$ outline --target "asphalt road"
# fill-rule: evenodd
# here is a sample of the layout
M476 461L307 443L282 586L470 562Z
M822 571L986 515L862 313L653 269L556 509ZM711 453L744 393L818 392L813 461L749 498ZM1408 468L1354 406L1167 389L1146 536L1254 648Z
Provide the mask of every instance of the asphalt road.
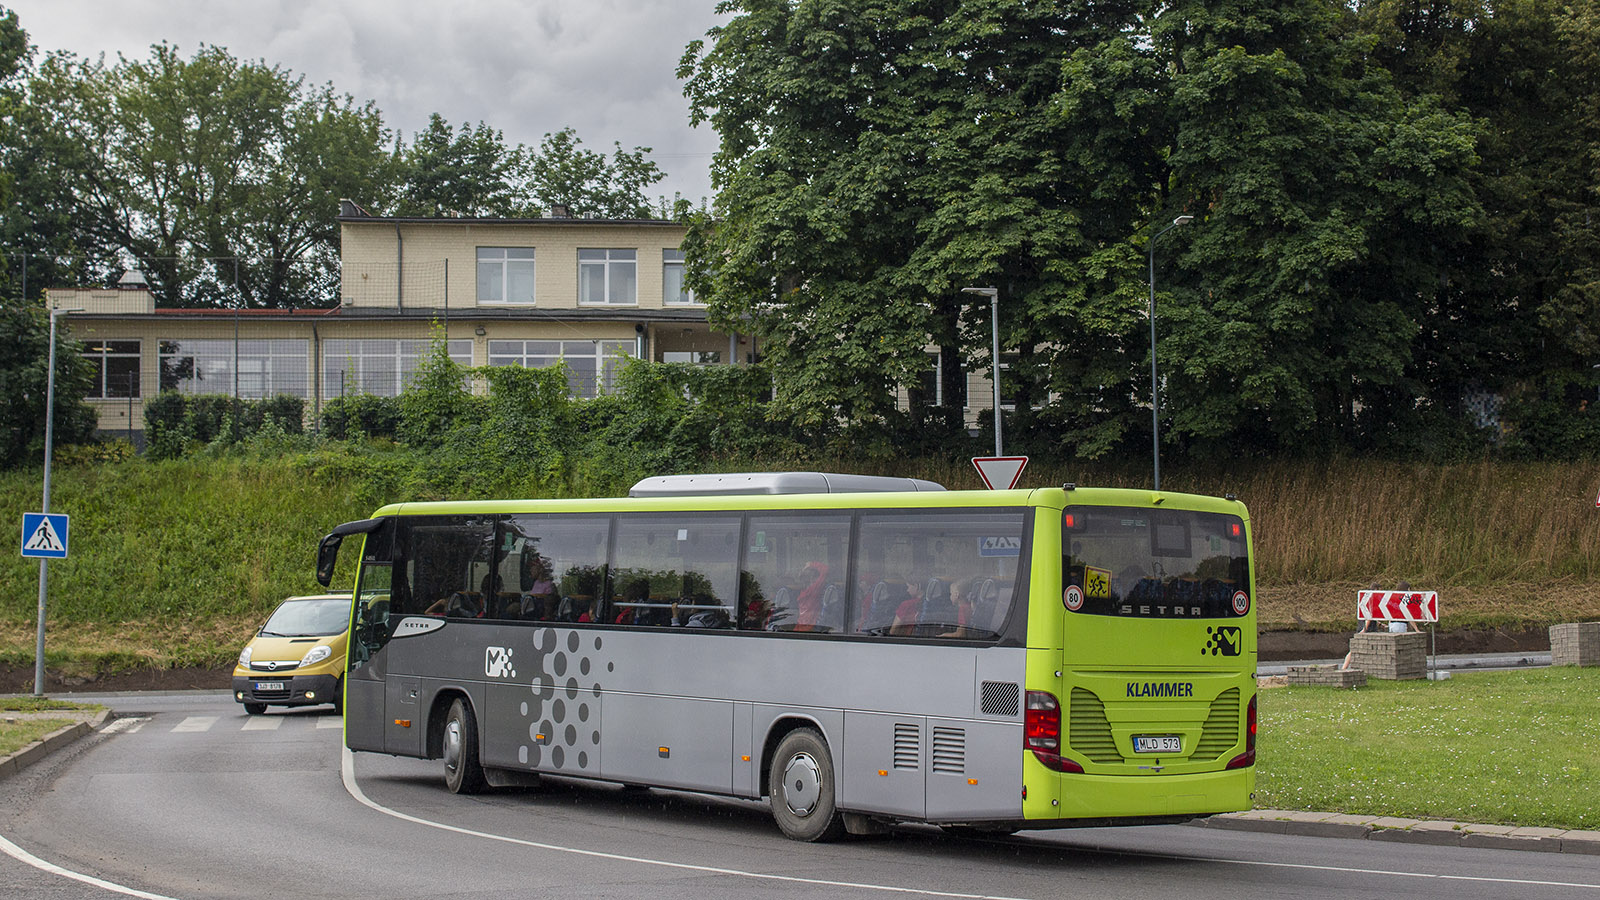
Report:
M1600 900L1600 857L1294 837L1177 826L1028 833L994 842L955 839L927 827L829 845L802 845L782 839L761 804L660 791L629 793L614 786L550 779L541 787L460 798L443 790L440 763L356 754L346 776L337 719L317 709L247 717L225 694L103 699L127 717L107 732L89 737L0 785L0 834L22 853L86 877L163 897L493 898L576 897L682 900L764 897L1194 898L1590 898ZM108 889L38 868L0 853L0 897L101 898L120 896Z

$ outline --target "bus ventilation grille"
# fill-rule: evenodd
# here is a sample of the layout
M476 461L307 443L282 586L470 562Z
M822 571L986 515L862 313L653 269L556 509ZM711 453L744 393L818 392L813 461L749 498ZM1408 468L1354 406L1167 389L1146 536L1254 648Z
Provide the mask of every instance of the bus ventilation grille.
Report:
M920 729L919 725L895 723L893 764L895 769L907 769L914 770L919 768L920 754Z
M957 775L964 774L965 746L964 729L933 727L932 732L932 770L936 773L953 774Z
M1195 761L1214 760L1231 751L1240 741L1241 728L1240 709L1240 692L1236 687L1222 693L1212 702L1208 717L1203 726L1202 736L1190 758Z
M1123 762L1104 711L1104 703L1094 694L1086 689L1074 687L1072 691L1070 705L1069 742L1074 750L1094 762L1110 764Z
M983 681L981 687L981 699L980 710L984 715L1005 716L1016 716L1019 711L1020 688L1016 683Z

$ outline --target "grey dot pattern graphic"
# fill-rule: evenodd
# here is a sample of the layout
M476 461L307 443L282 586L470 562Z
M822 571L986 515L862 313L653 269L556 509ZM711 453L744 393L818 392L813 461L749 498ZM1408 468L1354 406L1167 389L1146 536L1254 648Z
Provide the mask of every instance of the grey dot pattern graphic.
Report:
M544 628L534 633L531 665L519 658L519 668L527 664L531 669L530 698L519 706L526 725L527 743L519 746L518 762L534 768L596 774L601 733L596 728L581 732L577 725L590 722L596 711L591 708L592 698L600 698L603 686L586 678L597 670L600 660L594 656L603 646L603 637L586 638L578 629L569 631L563 636L554 628ZM614 663L606 662L606 672L614 672Z

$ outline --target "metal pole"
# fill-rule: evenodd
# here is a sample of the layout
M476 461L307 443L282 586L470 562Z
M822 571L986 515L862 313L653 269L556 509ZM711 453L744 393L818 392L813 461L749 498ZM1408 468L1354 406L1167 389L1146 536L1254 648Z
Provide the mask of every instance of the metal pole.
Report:
M1152 433L1154 490L1159 491L1161 487L1160 474L1159 441L1159 388L1156 353L1154 249L1157 240L1168 231L1181 225L1185 225L1192 221L1193 216L1183 215L1175 218L1171 224L1151 238L1148 245L1149 265L1149 308L1152 394Z
M50 322L47 382L42 511L47 514L50 510L51 464L53 445L53 403L55 372L57 316L65 310L50 310ZM43 697L45 658L45 628L47 608L47 560L42 558L39 562L39 586L37 607L36 659L33 696Z
M969 293L988 297L991 303L992 347L992 379L995 449L995 457L1003 456L1001 397L999 374L1000 370L998 328L998 289L994 287L970 287L961 289L965 293Z

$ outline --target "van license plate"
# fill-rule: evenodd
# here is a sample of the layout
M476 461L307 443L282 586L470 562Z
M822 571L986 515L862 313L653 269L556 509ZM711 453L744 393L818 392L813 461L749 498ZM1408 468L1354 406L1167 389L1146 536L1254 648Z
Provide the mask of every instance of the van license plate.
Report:
M1134 749L1136 753L1150 753L1173 754L1181 752L1181 741L1179 736L1134 736Z
M254 684L256 692L271 691L280 691L284 690L284 682L258 682Z

